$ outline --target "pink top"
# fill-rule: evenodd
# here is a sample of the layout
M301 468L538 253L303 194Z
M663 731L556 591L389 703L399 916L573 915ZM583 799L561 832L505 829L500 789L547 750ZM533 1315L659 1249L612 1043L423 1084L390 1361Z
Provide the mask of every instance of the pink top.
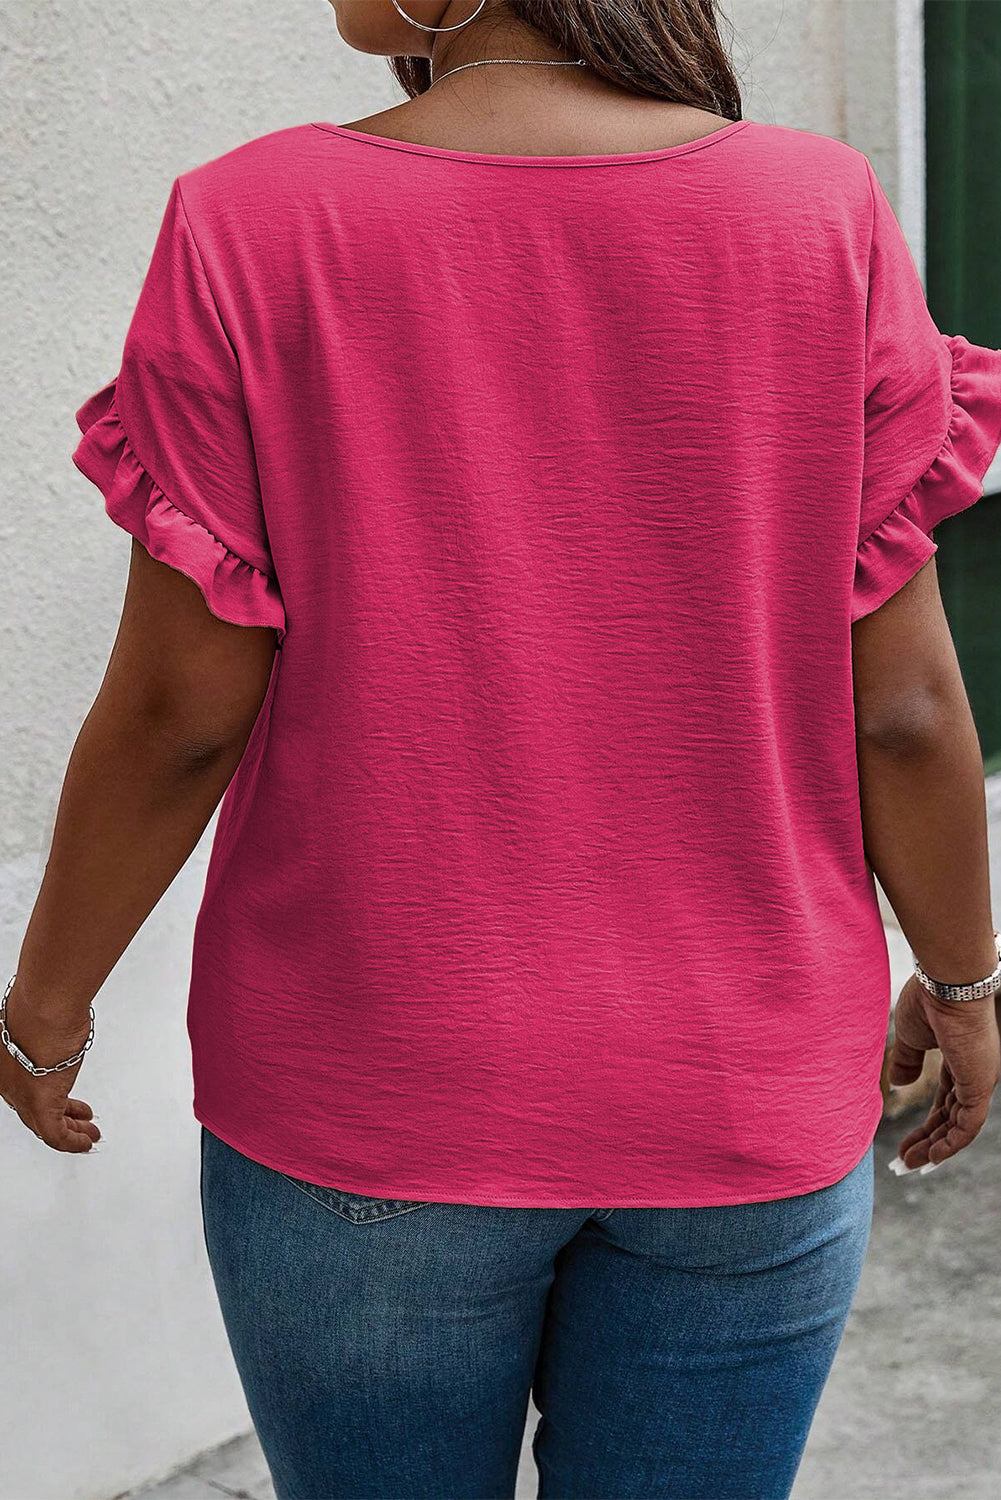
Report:
M197 1119L250 1158L317 1183L377 1197L518 1206L690 1206L776 1199L832 1184L861 1160L882 1112L878 1083L891 999L887 947L862 839L853 708L851 622L882 604L934 554L933 526L976 501L1001 435L1001 353L937 331L900 227L863 153L820 134L741 120L690 144L608 157L508 157L402 143L317 121L255 138L175 179L116 377L81 407L75 465L102 490L110 517L200 586L213 613L239 624L275 627L281 641L266 699L221 809L194 940L189 1009Z

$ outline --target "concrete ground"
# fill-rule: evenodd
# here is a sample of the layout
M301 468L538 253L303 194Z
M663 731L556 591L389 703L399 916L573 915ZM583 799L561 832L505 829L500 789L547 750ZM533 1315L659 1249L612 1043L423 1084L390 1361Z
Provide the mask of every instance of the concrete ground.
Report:
M976 1144L932 1174L897 1177L887 1169L897 1143L923 1117L920 1112L881 1125L876 1142L876 1202L870 1248L846 1332L821 1401L792 1500L999 1500L1001 1489L1001 1106L997 1099L987 1124ZM167 1481L142 1491L142 1500L272 1500L273 1492L257 1441L250 1434L203 1456ZM535 1417L532 1409L519 1478L518 1500L536 1496L535 1475L528 1444Z

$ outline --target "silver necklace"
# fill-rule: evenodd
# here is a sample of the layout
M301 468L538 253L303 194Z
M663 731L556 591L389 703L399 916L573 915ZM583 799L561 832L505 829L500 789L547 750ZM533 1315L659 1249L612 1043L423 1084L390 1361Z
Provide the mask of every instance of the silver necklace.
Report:
M495 58L476 61L461 65L438 75L428 87L432 87L444 78L465 69L500 63L545 66L587 66L586 60L582 59L571 61L504 58Z

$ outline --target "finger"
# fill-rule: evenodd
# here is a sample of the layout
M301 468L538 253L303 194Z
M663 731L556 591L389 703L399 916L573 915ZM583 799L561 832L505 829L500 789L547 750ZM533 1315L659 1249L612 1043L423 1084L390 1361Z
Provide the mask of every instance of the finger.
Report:
M943 1135L939 1136L931 1145L928 1159L936 1163L947 1159L966 1147L977 1137L987 1117L987 1108L979 1105L960 1105L955 1123L950 1124Z
M49 1118L40 1124L36 1132L42 1141L52 1149L62 1152L73 1153L81 1153L89 1151L93 1148L94 1143L90 1136L82 1131L74 1128L62 1115L56 1119Z
M898 1155L910 1169L929 1163L937 1164L954 1156L974 1140L986 1121L989 1106L981 1104L965 1105L957 1102L954 1109L936 1113L942 1115L934 1123L930 1120L902 1141L898 1150ZM913 1160L906 1159L912 1151L915 1155Z
M929 1136L929 1147L939 1140L945 1139L955 1123L951 1117L948 1117L932 1131Z
M925 1052L907 1042L899 1034L894 1040L887 1077L889 1083L899 1087L912 1082L919 1077L924 1068Z
M898 1146L898 1156L909 1166L914 1164L906 1162L906 1154L915 1147L929 1143L932 1134L948 1120L948 1112L944 1105L935 1105L929 1112L924 1122L904 1137Z
M72 1098L66 1099L65 1112L69 1117L85 1120L93 1119L93 1112L91 1107L85 1100Z
M939 1137L933 1134L906 1148L898 1150L898 1155L908 1170L912 1171L927 1164L930 1159L932 1146Z
M925 1164L928 1160L931 1146L937 1141L944 1138L952 1127L953 1122L948 1115L937 1114L902 1140L898 1149L898 1156L909 1169ZM916 1152L912 1161L908 1159L910 1152Z
M92 1121L78 1120L71 1117L66 1120L69 1128L87 1136L96 1144L101 1138L101 1133L99 1127Z

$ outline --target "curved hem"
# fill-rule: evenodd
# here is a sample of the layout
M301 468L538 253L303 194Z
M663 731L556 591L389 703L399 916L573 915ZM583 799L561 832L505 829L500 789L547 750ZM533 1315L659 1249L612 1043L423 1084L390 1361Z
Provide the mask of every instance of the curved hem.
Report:
M835 1185L859 1165L872 1144L883 1115L884 1103L881 1091L877 1087L878 1109L871 1117L864 1133L864 1145L855 1144L846 1155L847 1162L804 1183L778 1193L768 1192L735 1196L730 1195L667 1201L669 1194L650 1199L632 1197L608 1199L600 1196L570 1201L549 1199L537 1194L511 1195L477 1191L475 1197L446 1192L438 1188L398 1187L340 1179L337 1183L316 1181L300 1163L279 1162L268 1152L239 1143L235 1133L219 1127L197 1101L193 1101L193 1114L197 1121L231 1148L268 1169L329 1189L368 1197L427 1204L436 1203L486 1207L585 1209L610 1208L710 1208L779 1201L808 1194Z

